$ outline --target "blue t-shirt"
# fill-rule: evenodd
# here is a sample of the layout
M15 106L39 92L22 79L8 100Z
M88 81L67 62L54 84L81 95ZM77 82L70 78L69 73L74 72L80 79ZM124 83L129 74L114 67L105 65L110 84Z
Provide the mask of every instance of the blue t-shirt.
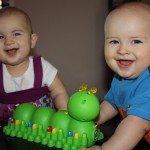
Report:
M110 103L117 111L120 106L124 111L125 111L127 115L132 115L137 116L144 119L149 120L150 120L150 70L148 69L146 69L138 78L134 79L126 79L122 78L117 75L114 75L114 77L112 81L111 87L107 94L105 95L104 99Z

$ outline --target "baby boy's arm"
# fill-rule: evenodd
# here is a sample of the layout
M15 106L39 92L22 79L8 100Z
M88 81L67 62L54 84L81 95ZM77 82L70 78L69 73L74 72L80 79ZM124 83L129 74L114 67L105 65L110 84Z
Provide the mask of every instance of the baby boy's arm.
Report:
M96 122L99 124L101 124L107 121L108 120L109 120L118 114L118 111L114 109L110 103L107 101L105 100L101 103L100 108L100 115L98 117Z
M65 87L64 86L61 80L57 74L54 80L50 86L49 85L49 89L51 93L51 95L54 101L54 104L57 110L67 110L67 105L69 97Z
M123 119L117 128L115 132L109 140L102 144L102 146L94 146L90 148L84 149L80 149L83 150L117 150L132 150L142 138L145 134L147 132L150 130L150 121L145 120L141 118L131 115L130 115Z

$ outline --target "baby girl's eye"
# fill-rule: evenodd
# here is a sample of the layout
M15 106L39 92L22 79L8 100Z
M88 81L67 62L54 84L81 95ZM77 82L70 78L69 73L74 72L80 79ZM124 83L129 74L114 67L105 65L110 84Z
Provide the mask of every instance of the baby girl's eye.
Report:
M3 39L5 37L2 35L0 35L0 39Z
M21 35L21 34L17 32L12 35L17 36Z

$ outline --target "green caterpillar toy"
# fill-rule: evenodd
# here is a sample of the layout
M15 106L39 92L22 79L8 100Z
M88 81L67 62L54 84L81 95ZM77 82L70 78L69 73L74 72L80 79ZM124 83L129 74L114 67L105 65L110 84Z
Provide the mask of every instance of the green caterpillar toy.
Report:
M87 90L87 85L82 85L78 92L77 92L71 96L68 102L67 111L63 110L55 112L54 110L48 107L44 107L38 108L34 105L29 103L20 104L15 110L12 117L9 118L8 125L3 128L3 132L7 135L24 139L31 142L32 141L46 145L50 147L62 148L64 150L77 150L82 147L89 147L95 144L96 141L104 138L102 133L94 121L99 114L100 110L100 104L98 99L96 95L97 89L92 87L90 90Z

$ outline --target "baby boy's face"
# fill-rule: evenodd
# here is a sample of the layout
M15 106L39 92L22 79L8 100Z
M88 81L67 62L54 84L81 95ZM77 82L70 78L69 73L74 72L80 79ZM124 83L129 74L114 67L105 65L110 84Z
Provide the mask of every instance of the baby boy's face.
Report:
M129 10L123 10L125 11L120 11L114 13L109 16L108 17L105 24L105 55L106 61L110 68L115 72L121 76L128 79L132 79L137 77L142 73L144 69L150 66L150 14L148 15L144 13L140 14L139 12L133 12Z

